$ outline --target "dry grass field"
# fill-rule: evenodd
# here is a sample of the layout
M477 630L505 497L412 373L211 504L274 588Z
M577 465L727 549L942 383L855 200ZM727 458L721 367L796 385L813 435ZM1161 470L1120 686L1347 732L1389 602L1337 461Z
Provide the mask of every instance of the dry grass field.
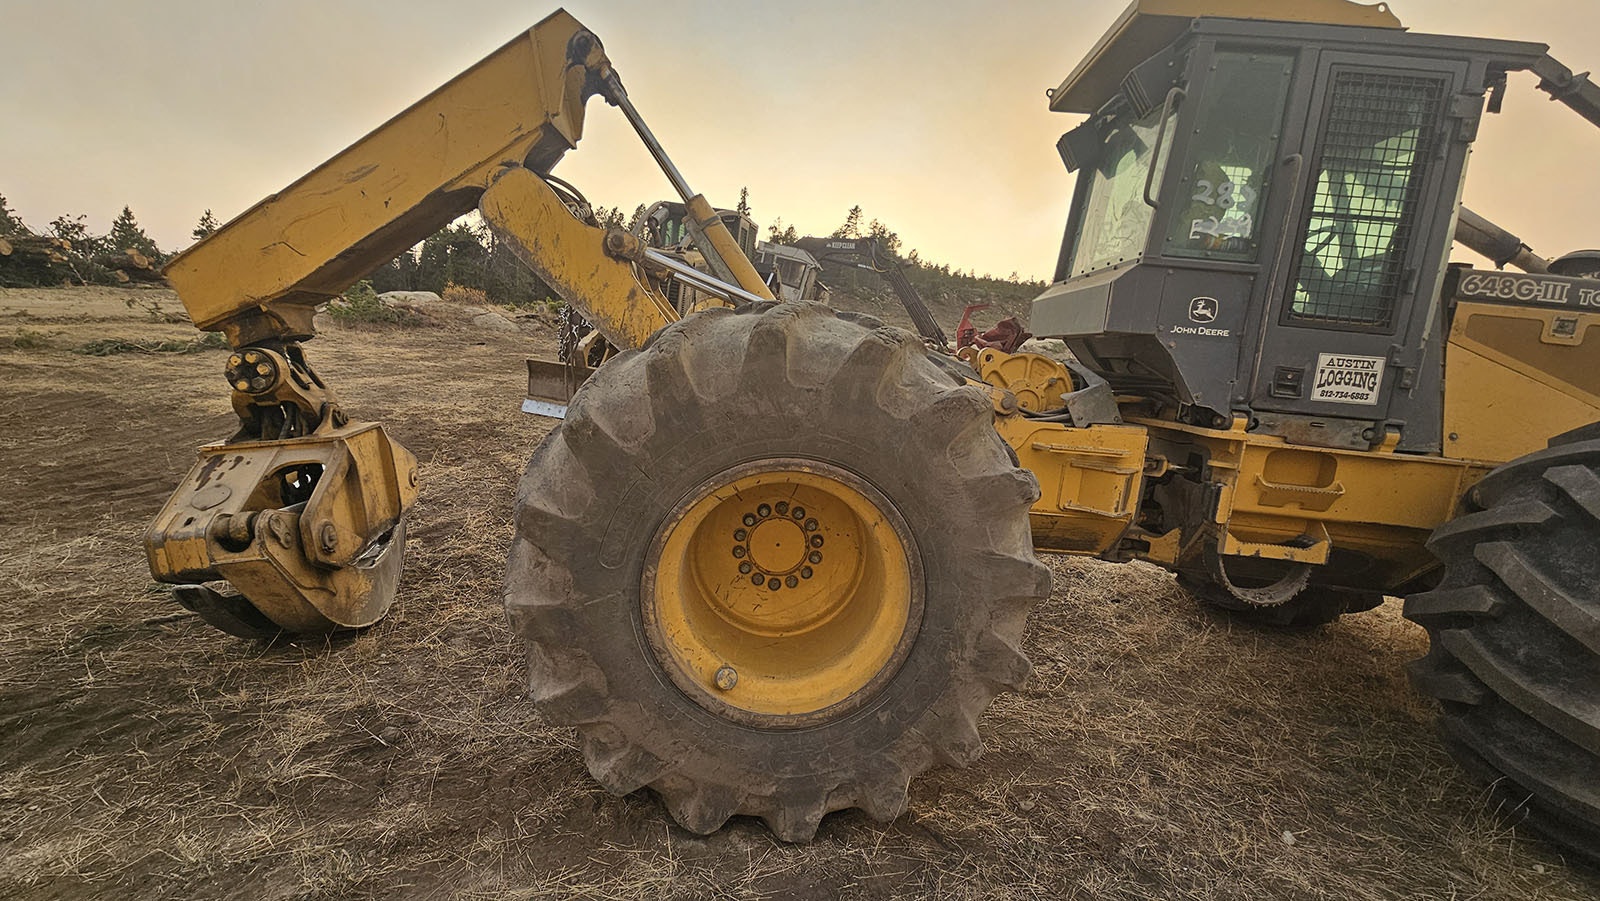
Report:
M549 422L519 414L522 356L551 349L551 334L530 320L523 336L481 332L451 322L416 328L329 329L309 351L354 416L383 421L423 462L424 487L413 520L405 581L389 619L364 633L325 641L259 643L228 637L183 614L146 572L141 533L202 443L232 432L219 349L172 353L195 333L123 305L125 295L178 309L168 293L0 290L0 897L35 899L546 898L1075 898L1582 899L1600 896L1600 877L1570 865L1538 837L1508 827L1483 806L1484 789L1459 774L1433 737L1431 707L1407 686L1402 667L1424 649L1423 633L1400 618L1397 603L1319 630L1289 635L1243 628L1202 610L1159 569L1054 558L1055 594L1032 617L1028 650L1037 668L1028 691L1001 698L982 723L988 754L967 771L938 770L914 783L909 813L885 827L851 811L829 817L812 845L782 845L751 820L702 838L675 827L649 793L611 798L584 771L572 732L545 725L527 701L521 655L506 626L499 597L514 481ZM80 349L111 338L123 352L92 357Z

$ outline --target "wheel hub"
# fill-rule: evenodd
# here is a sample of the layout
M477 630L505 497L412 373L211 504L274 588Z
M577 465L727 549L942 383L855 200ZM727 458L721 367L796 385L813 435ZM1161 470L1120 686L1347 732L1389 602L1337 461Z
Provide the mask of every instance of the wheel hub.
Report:
M676 506L659 529L648 558L641 593L642 616L652 651L672 681L702 707L733 720L767 727L796 728L840 716L868 701L893 675L913 644L922 613L922 573L913 538L902 517L879 491L852 473L814 461L786 458L743 464L706 481Z
M800 524L789 520L781 519L769 519L759 523L750 534L748 546L752 562L763 571L775 573L791 573L799 569L806 556L806 536Z

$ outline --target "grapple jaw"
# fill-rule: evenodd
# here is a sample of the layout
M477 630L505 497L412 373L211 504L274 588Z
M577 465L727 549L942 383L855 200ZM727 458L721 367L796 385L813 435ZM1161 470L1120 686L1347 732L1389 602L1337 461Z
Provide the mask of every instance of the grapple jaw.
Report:
M182 586L177 600L225 632L250 637L270 632L316 633L367 626L381 619L394 599L402 566L406 513L416 498L416 459L373 422L335 427L329 425L308 436L280 440L207 445L147 532L146 547L153 578ZM214 585L226 581L233 591Z

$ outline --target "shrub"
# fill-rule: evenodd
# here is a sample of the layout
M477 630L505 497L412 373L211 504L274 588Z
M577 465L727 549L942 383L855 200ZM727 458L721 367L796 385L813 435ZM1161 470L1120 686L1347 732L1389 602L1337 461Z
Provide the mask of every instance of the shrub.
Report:
M453 283L449 283L444 286L441 296L444 300L465 306L487 306L489 302L487 293L482 290L467 287Z
M414 325L420 323L420 318L410 311L389 307L379 298L370 281L362 280L344 292L340 298L333 301L327 306L327 313L334 321L344 325L382 324L395 325Z

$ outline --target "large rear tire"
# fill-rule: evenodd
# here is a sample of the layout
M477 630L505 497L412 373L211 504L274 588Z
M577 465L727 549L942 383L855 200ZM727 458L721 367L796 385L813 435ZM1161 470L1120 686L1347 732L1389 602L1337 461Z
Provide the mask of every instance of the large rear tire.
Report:
M610 360L573 399L565 421L535 452L520 487L505 598L513 627L527 641L533 699L548 721L577 726L588 770L614 794L651 787L678 823L703 835L738 813L761 817L782 840L807 841L829 811L855 807L882 821L904 812L909 780L935 763L964 765L982 751L976 721L1000 689L1019 687L1030 668L1019 648L1028 608L1049 592L1049 572L1034 557L1026 512L1039 490L995 432L988 397L942 371L912 334L813 304L756 304L740 310L709 310L666 328L641 350Z
M1442 738L1463 766L1491 782L1505 809L1593 863L1600 863L1600 552L1600 427L1593 426L1554 440L1549 448L1499 467L1470 491L1457 518L1437 529L1428 546L1444 563L1443 579L1435 589L1408 597L1404 615L1428 629L1432 648L1412 669L1414 685L1440 701Z

